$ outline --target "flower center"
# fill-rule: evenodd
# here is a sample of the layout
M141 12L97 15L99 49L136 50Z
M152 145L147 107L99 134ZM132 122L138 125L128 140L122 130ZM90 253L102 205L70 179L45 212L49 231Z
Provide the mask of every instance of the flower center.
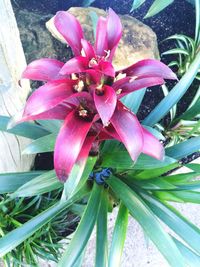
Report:
M74 90L78 92L82 92L85 86L83 81L81 80L80 79L76 85L74 85Z
M96 58L92 58L89 62L89 67L91 68L99 64L98 63L98 62Z
M96 92L97 95L103 95L104 93L104 91L103 84L99 84L96 88L95 92Z
M84 109L80 109L79 112L79 116L84 117L82 118L86 118L88 115L88 111L87 110L83 108Z

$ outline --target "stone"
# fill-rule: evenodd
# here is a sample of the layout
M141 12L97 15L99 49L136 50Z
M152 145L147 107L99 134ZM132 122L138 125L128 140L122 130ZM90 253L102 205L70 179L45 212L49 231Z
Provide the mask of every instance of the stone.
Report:
M32 61L37 59L46 57L59 59L65 61L72 55L70 49L67 50L65 45L61 43L54 38L52 36L46 29L45 24L53 15L52 14L46 15L41 15L36 13L21 9L16 9L15 14L20 34L21 41L24 49L26 59L29 64Z
M123 35L118 47L116 51L115 57L113 63L116 69L119 69L132 64L142 59L149 58L155 58L159 59L159 53L157 45L157 38L155 33L149 27L138 20L128 15L119 15L123 26ZM68 11L76 17L80 22L83 27L86 39L94 43L93 29L91 17L90 16L91 12L95 12L99 16L106 16L106 12L104 10L92 7L87 8L75 7L71 7ZM62 42L66 43L62 36L58 33L53 23L54 18L50 18L52 19L45 24L52 35Z

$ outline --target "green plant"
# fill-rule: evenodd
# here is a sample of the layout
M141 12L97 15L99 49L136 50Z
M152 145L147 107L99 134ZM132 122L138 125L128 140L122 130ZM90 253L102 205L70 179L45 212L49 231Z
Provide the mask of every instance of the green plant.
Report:
M167 7L168 6L174 2L174 0L155 0L149 9L146 15L145 14L145 18L148 18L153 16L157 14ZM138 8L144 3L145 3L146 0L133 0L132 7L130 11L131 12Z
M61 213L61 215L55 218L37 231L28 239L23 242L15 249L6 254L2 259L6 267L7 266L21 266L22 264L26 264L32 266L38 266L38 257L47 260L58 261L61 254L61 250L64 245L59 243L59 241L62 240L64 235L69 234L72 230L74 226L78 221L79 216L72 216L68 210ZM0 212L0 233L1 237L5 235L16 228L21 226L25 223L33 218L38 214L45 210L51 205L55 204L60 198L60 194L61 190L56 190L58 191L53 191L47 194L39 195L33 197L19 198L13 198L9 201L3 195L0 204L1 207Z
M195 0L196 17L195 34L194 38L192 38L183 34L176 34L169 37L164 40L175 40L176 42L176 48L171 49L163 53L162 55L173 55L178 56L177 60L175 60L171 61L168 65L171 67L176 67L177 69L177 73L179 77L182 77L188 69L191 64L200 50L200 4L198 0ZM198 73L197 71L196 79L200 81L200 67Z
M194 96L192 101L189 105L184 113L178 116L176 115L177 105L175 105L170 111L170 117L171 121L168 126L164 129L161 125L158 125L159 128L162 128L165 133L164 135L170 139L169 146L185 140L192 136L199 136L200 132L200 123L199 119L200 111L200 88L197 83L200 79L200 68L199 68L190 89L197 87L195 96ZM195 1L196 15L195 35L194 39L185 35L181 34L176 34L165 39L168 40L176 40L176 48L171 49L163 53L162 55L172 55L177 58L170 62L167 66L174 67L179 79L187 72L200 50L200 5L199 0ZM170 92L169 91L166 85L163 85L162 88L165 96Z
M24 264L23 260L35 264L35 255L42 254L35 248L35 244L38 239L47 240L47 244L41 247L44 257L49 257L53 253L53 259L58 261L58 266L81 266L85 249L93 229L97 228L97 241L95 266L120 266L120 260L126 234L128 213L139 223L146 234L155 244L171 266L200 266L200 230L180 214L176 209L171 206L170 202L179 202L200 203L199 182L200 169L199 164L186 164L192 172L175 175L168 172L182 166L180 162L182 158L200 150L200 136L190 138L191 134L187 140L165 148L165 156L162 161L142 153L134 163L122 142L114 140L101 142L99 149L95 155L87 158L84 170L80 165L75 163L65 183L61 183L57 178L54 170L43 172L13 173L0 175L0 188L2 196L2 201L0 205L1 214L5 217L6 209L12 214L14 205L16 211L21 210L23 219L27 216L24 209L31 208L32 212L26 220L20 221L14 212L14 222L11 229L3 228L6 233L0 239L0 254L6 261L14 262L19 259L19 266ZM29 154L34 153L53 152L57 136L60 129L60 121L56 120L50 121L37 121L37 124L24 122L9 130L7 129L9 118L0 116L0 130L31 138L33 142L22 152ZM159 139L164 139L162 134L156 126L161 120L177 103L187 91L195 78L199 68L200 60L200 50L196 55L183 77L142 122L143 131L147 131ZM63 220L69 210L77 212L77 207L73 204L79 204L78 213L81 218L73 237L60 257L59 250L60 246L52 246L52 238L58 242L68 226ZM119 211L115 226L110 250L108 252L107 227L107 213L119 204ZM145 89L127 95L123 100L127 107L136 113L144 96ZM160 220L176 233L176 237L169 234L164 230ZM25 116L37 116L26 109ZM74 52L79 53L80 47L73 45ZM154 150L154 143L149 142L150 151ZM50 68L52 76L57 74L54 68ZM38 71L36 75L46 75L45 71ZM80 110L78 115L87 115L86 111ZM41 235L47 227L49 235ZM126 91L134 81L129 82L129 76ZM36 105L30 108L37 112ZM145 61L144 67L148 66L149 62ZM40 205L49 197L45 205ZM61 65L56 60L56 66ZM34 210L35 205L39 205L37 209ZM32 76L36 72L29 72ZM28 254L24 255L28 247ZM25 249L20 248L25 244ZM52 248L53 252L46 249ZM16 254L21 257L16 259ZM81 38L77 38L79 44ZM180 240L176 239L178 234ZM37 99L36 104L41 100ZM64 138L64 142L69 141ZM34 254L30 253L34 250Z
M165 160L161 162L150 157L142 155L134 166L128 154L121 144L115 141L108 141L103 145L99 159L93 158L89 158L83 175L77 187L73 186L77 183L77 170L74 170L65 184L61 200L57 199L55 205L49 204L49 208L9 233L0 239L0 253L2 257L15 248L26 240L31 240L31 236L39 231L54 218L64 210L68 209L72 204L83 199L83 196L92 192L78 228L72 240L59 264L61 266L72 266L83 252L88 239L96 222L97 218L104 218L106 224L105 210L97 206L103 201L105 201L105 195L108 201L107 205L110 207L120 202L124 203L120 209L114 234L114 238L119 238L124 241L126 229L119 230L118 225L122 221L127 221L127 211L140 223L144 230L154 242L165 256L172 266L182 266L183 260L178 249L180 249L183 257L198 258L199 249L194 242L189 244L189 250L183 243L175 242L162 229L157 218L157 216L176 231L180 228L182 232L178 233L187 243L192 239L187 236L193 234L198 243L198 231L195 226L188 222L167 204L167 200L184 202L199 203L199 182L194 180L199 174L199 165L192 173L173 177L173 175L167 176L162 175L179 166L179 160L186 156L200 149L200 138L198 137L189 140L168 148L167 147ZM4 187L4 194L10 192L10 198L36 196L63 187L56 177L54 173L50 172L40 173L39 176L31 172L33 177L27 176L28 182L20 175L12 174L13 180L9 174L4 174L4 179L0 180ZM36 139L26 150L27 153L31 153L49 151L53 151L55 138L44 126L28 123L23 123L12 129L12 132L26 136L30 136L29 126L32 127L32 136ZM179 90L172 91L164 98L163 103L167 103L172 98L176 97L175 103L189 86L190 83L185 84L185 79L189 77L195 77L200 59L196 57L196 60L183 79L176 85ZM113 168L112 176L105 181L109 188L104 189L104 185L99 185L92 181L88 181L90 171L96 172L107 167ZM154 120L153 124L157 123L171 108L171 106L162 104L162 109L156 108L149 116L154 118L154 112L158 113ZM105 261L107 253L106 242L103 242L98 249L101 253L102 257L97 257L98 260ZM117 244L113 241L110 256L111 266L113 255L117 248L114 246L120 246L121 251L123 247L123 242ZM1 130L7 131L7 125L9 118L2 117L0 121L5 121L1 125ZM69 252L71 256L70 259L72 265L62 265ZM99 229L99 235L106 240L106 232ZM9 182L17 180L21 182L21 186L13 184ZM168 250L159 246L163 241ZM146 220L151 227L150 228L143 224ZM169 216L173 218L172 222L168 222ZM43 124L48 125L48 120ZM152 130L154 134L159 132ZM181 87L184 82L185 88ZM54 141L49 141L54 137ZM51 148L48 143L52 143ZM10 176L10 180L6 178ZM72 192L69 196L68 192ZM176 220L180 220L178 224ZM170 251L169 255L166 251Z

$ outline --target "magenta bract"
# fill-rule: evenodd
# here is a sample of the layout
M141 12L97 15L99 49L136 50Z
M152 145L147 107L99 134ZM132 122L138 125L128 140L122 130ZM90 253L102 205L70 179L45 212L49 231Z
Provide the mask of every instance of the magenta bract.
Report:
M100 17L97 24L96 38L94 48L84 37L83 30L77 19L72 15L67 12L61 11L56 14L54 21L55 26L60 33L71 47L74 53L75 57L64 63L54 59L49 59L45 58L37 60L28 65L26 69L23 73L22 78L42 81L47 82L34 92L27 101L23 116L22 121L42 119L59 119L64 121L63 125L58 135L55 147L54 160L54 164L57 176L62 181L66 181L74 165L78 164L83 167L92 147L97 147L101 141L109 139L116 139L123 142L132 159L136 161L140 154L144 153L161 160L164 155L164 149L158 140L144 128L140 124L135 114L123 105L120 99L131 92L147 87L162 84L164 83L164 79L176 79L175 74L165 65L157 60L149 59L142 60L125 69L115 72L112 62L113 56L122 35L122 26L119 18L112 9L109 9L107 18ZM119 76L123 76L120 80Z

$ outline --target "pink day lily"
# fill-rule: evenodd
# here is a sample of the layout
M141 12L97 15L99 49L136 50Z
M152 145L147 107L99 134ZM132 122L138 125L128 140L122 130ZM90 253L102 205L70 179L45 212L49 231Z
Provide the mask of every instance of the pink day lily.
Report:
M107 18L100 17L97 24L97 33L94 48L89 42L85 40L82 28L77 19L67 12L62 11L57 13L54 20L55 25L57 29L71 47L75 57L64 63L54 59L39 59L29 64L23 73L22 78L43 81L46 83L37 89L30 97L27 101L21 121L44 119L58 119L64 121L57 138L55 146L54 161L55 170L58 177L61 181L66 181L74 165L77 164L83 168L87 158L91 150L96 149L101 141L109 139L116 139L124 144L134 162L140 154L144 153L161 160L164 155L164 149L160 142L140 124L135 114L122 104L120 99L129 93L146 87L163 84L165 79L176 79L175 74L165 65L157 60L149 59L142 60L125 69L115 72L114 68L111 62L122 34L122 26L119 18L112 9L109 9Z

